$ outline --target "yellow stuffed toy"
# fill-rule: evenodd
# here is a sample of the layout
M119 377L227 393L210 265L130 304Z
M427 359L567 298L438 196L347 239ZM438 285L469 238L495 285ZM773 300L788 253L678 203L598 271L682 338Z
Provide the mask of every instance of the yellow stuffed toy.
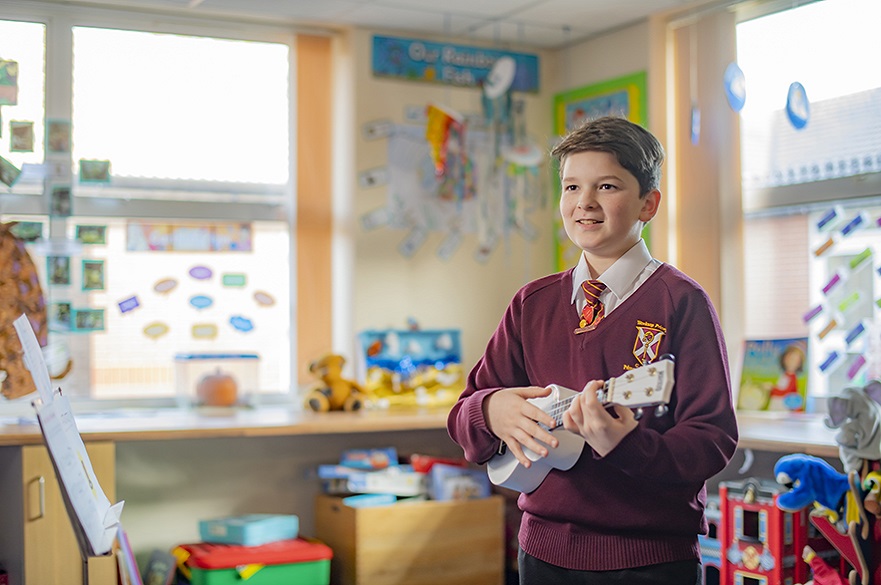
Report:
M367 395L364 389L356 382L342 377L342 370L346 360L338 354L328 354L310 363L309 368L310 372L319 378L320 382L314 384L306 396L305 401L306 406L315 412L325 412L335 410L340 410L353 412L364 408Z

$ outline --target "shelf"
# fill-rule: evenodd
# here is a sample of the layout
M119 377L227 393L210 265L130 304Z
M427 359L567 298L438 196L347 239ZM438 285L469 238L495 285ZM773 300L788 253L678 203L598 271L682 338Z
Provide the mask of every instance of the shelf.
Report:
M839 449L834 437L837 431L826 427L823 421L823 415L813 414L769 413L738 413L738 424L740 435L739 448L785 453L801 453L821 457L838 457Z
M445 429L448 411L444 409L397 409L385 411L340 412L320 413L295 411L292 407L263 407L252 409L177 409L127 410L102 413L76 414L77 427L84 441L134 441L226 437L245 437L363 433L389 431L434 430ZM42 436L35 420L0 425L0 445L18 445L42 443Z

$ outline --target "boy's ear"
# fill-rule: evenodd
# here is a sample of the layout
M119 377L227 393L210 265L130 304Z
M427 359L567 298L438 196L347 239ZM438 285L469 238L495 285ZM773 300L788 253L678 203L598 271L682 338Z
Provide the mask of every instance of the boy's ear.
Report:
M645 223L648 223L656 214L659 208L661 198L661 194L658 189L654 189L645 196L643 200L643 206L640 213L639 219Z

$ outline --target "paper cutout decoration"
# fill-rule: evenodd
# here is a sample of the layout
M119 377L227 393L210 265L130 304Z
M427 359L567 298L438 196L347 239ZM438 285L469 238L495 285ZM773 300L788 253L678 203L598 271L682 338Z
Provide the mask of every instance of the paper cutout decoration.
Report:
M431 104L426 108L427 118L426 131L425 136L430 146L432 159L434 163L436 175L440 177L446 173L448 152L452 133L456 133L460 138L464 136L464 121L461 115L451 110ZM461 140L464 149L464 137Z
M210 268L203 266L195 266L189 270L190 276L196 279L201 280L205 280L210 278L214 274Z
M788 92L786 106L786 113L788 118L795 129L800 130L806 126L809 120L810 114L810 104L804 87L798 82L793 82L790 86Z
M737 63L733 62L727 66L723 76L724 91L729 105L733 111L740 112L745 105L746 93L746 87L745 78L743 72L739 67Z
M122 314L127 313L139 307L140 305L139 301L136 295L130 297L118 302L118 306Z
M193 295L189 300L189 304L195 308L201 310L210 307L214 302L212 298L208 296L204 295Z
M222 285L228 287L245 287L247 279L245 274L239 273L228 273L222 275Z
M253 330L254 326L252 321L240 315L236 315L231 317L229 321L233 328L239 331L244 332L248 332Z
M191 329L192 337L198 339L212 339L217 337L218 333L218 328L215 324L205 323L200 324L194 324Z
M275 304L275 300L269 293L262 291L255 291L253 296L258 305L262 306L267 307L271 306Z
M170 292L176 287L178 283L176 279L170 278L166 278L156 282L154 286L154 291L161 294L165 294Z
M143 330L144 334L148 337L155 340L161 337L169 332L169 327L164 323L158 321L147 325Z

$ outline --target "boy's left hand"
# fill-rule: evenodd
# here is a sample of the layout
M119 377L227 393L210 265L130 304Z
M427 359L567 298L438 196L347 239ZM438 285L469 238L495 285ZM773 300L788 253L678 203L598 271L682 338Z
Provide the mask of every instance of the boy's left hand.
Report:
M571 405L563 415L562 419L564 428L569 431L581 435L600 457L605 456L615 448L623 438L637 427L638 423L633 412L628 408L617 405L612 406L617 418L610 413L597 397L597 391L602 389L603 381L595 380L588 383L580 394L572 400Z

